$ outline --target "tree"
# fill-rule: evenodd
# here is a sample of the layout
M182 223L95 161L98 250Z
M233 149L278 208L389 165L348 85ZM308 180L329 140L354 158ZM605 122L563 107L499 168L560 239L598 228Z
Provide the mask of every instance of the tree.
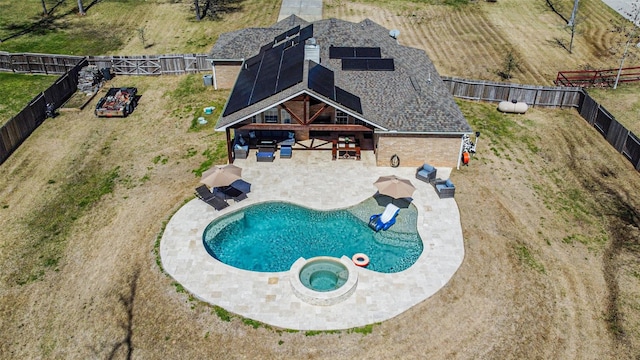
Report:
M502 69L498 71L498 75L504 80L508 80L512 78L512 72L516 70L520 67L518 58L517 57L513 50L508 50L505 56Z
M47 16L48 14L46 7L45 0L41 0L43 9L43 16Z
M199 21L201 20L200 11L199 0L194 0L195 11L196 15L196 20Z
M78 5L79 15L84 15L82 16L86 15L83 4L82 5L82 0L78 0Z
M571 55L572 51L572 47L575 33L576 19L577 12L578 8L579 0L574 0L574 5L570 20L569 20L567 25L571 27L571 38L569 46L569 52Z

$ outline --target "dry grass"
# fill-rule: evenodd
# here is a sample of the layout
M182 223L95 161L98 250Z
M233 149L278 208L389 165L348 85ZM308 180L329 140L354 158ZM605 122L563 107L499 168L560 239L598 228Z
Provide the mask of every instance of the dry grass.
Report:
M512 51L518 60L520 70L513 73L512 83L551 85L558 71L600 68L616 68L619 63L619 52L624 48L618 44L619 34L611 31L620 18L600 0L580 1L582 19L577 25L578 33L574 40L573 53L569 53L560 43L568 47L570 34L562 19L548 8L544 0L533 1L503 0L493 3L481 1L458 7L442 5L424 5L420 3L395 0L375 1L354 1L330 0L325 3L324 16L340 18L352 21L359 21L368 18L390 29L399 29L401 33L399 39L401 44L425 50L442 75L476 79L499 80L498 72L504 69L504 63L508 52ZM640 62L636 59L626 64L638 66Z
M83 111L48 120L0 167L0 290L0 353L2 358L206 358L408 359L437 358L634 359L640 351L640 268L638 261L640 186L638 172L572 110L531 110L521 117L498 114L492 105L460 101L460 106L474 128L482 132L476 158L454 175L465 241L466 260L451 281L436 295L397 317L373 327L370 334L348 332L316 334L275 330L227 314L193 299L163 273L156 262L155 245L164 224L185 200L190 199L197 180L193 171L224 159L222 134L214 133L210 124L202 128L193 125L203 106L219 106L229 92L203 88L200 76L167 77L116 77L111 86L137 86L142 96L138 109L127 119L96 119L90 111L97 98ZM496 3L479 2L459 9L394 1L377 4L332 2L325 13L356 20L366 15L388 27L402 29L401 41L413 41L428 52L440 70L447 75L471 77L492 76L500 61L501 42L519 34L518 53L525 53L525 39L544 36L526 30L524 23L533 19L555 19L544 10L543 1L525 2L502 0ZM526 61L526 71L517 75L517 82L546 83L555 72L540 64L548 60L542 56ZM606 30L592 31L602 43L592 49L606 48ZM537 42L538 50L556 53L554 45ZM149 25L151 41L162 27ZM559 64L573 64L570 56L559 56ZM50 233L41 232L38 224L53 226ZM599 12L598 1L582 1ZM475 27L465 22L467 17L478 17ZM46 223L62 213L69 218ZM598 60L586 52L584 63ZM170 36L161 42L170 50ZM462 35L475 40L458 39Z

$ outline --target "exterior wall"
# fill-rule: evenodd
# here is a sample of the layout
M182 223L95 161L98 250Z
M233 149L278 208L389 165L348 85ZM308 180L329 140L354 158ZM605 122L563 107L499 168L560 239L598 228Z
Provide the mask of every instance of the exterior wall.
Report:
M229 89L233 88L240 71L241 67L240 65L215 65L215 69L216 79L218 89Z
M376 160L376 166L390 166L390 159L394 154L398 156L400 160L400 166L405 167L418 167L426 163L436 166L450 167L453 168L457 166L462 136L440 137L432 135L428 136L412 135L383 135L377 134L374 139L377 145Z

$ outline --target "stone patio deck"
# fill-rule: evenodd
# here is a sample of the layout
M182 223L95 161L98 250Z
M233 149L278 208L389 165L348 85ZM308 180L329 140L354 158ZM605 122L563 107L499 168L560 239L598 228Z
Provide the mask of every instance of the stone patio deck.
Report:
M246 160L235 160L235 164L243 169L242 178L253 185L248 198L219 212L196 198L182 207L170 220L161 239L160 253L164 270L200 300L220 306L234 313L278 327L301 330L326 330L358 327L392 318L430 297L446 284L458 269L464 259L464 246L459 214L455 199L439 199L432 186L415 178L415 167L376 167L374 155L370 150L363 152L361 161L349 160L331 161L331 151L294 151L292 159L277 159L273 162L257 162L253 149ZM262 273L241 270L224 264L212 258L205 250L202 238L205 227L216 217L249 205L266 201L285 201L320 210L327 210L352 206L374 195L377 190L373 184L379 176L393 174L410 179L416 188L412 202L418 209L418 231L424 243L424 251L413 266L402 272L390 274L379 273L358 267L358 283L354 294L341 303L329 306L310 305L296 297L291 288L288 272ZM438 177L447 179L452 169L438 169Z

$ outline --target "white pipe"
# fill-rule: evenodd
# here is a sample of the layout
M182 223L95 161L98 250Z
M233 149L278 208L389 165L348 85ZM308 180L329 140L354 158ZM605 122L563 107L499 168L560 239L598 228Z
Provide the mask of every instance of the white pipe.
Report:
M214 90L217 90L217 81L215 67L213 60L211 63L212 65L213 80Z
M461 142L459 154L457 164L457 170L459 170L461 161L464 144L464 134L461 139Z

